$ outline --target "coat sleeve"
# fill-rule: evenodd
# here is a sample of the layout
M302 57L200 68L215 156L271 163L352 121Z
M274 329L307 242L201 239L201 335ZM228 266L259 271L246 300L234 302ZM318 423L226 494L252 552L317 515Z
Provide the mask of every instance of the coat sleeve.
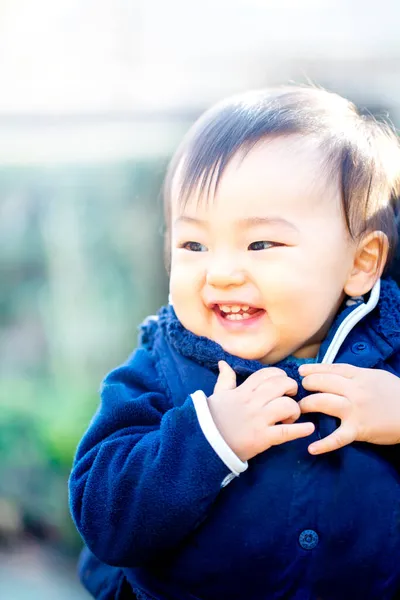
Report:
M123 569L102 563L85 547L80 554L78 565L78 570L79 578L82 584L92 597L98 600L120 600L134 597L132 589L125 576Z
M199 425L191 396L180 407L173 407L160 388L152 359L147 350L140 348L127 363L109 374L102 385L100 406L78 448L69 482L70 507L74 521L86 545L100 560L108 564L123 567L139 566L158 559L166 552L174 548L203 521L221 489L221 483L230 472L207 441Z

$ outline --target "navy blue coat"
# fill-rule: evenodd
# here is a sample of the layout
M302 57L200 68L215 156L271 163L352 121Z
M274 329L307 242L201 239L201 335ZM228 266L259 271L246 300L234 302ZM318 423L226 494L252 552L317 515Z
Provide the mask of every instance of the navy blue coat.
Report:
M96 598L134 598L133 589L139 598L165 600L294 600L393 600L400 589L400 446L379 446L357 442L329 454L311 456L306 449L312 440L329 435L337 426L337 419L324 415L311 415L317 427L314 435L272 448L250 460L248 469L224 488L220 485L230 472L202 434L190 394L199 389L210 395L216 382L218 360L224 359L237 371L239 383L263 364L227 355L218 344L186 331L176 318L172 306L160 310L158 320L151 320L143 327L141 345L126 363L109 374L102 385L100 406L78 448L70 480L70 501L72 514L77 527L91 553L85 551L81 561L81 577ZM378 306L350 331L338 352L335 362L388 370L400 376L400 292L394 282L383 280ZM278 365L300 383L298 399L304 396L296 360L289 358ZM327 349L341 322L355 307L342 310L321 350Z

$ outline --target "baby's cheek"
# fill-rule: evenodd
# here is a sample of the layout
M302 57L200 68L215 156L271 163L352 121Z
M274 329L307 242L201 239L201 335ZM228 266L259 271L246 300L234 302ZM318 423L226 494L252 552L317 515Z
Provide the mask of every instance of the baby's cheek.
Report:
M170 294L173 305L178 318L186 328L193 330L191 323L201 311L202 306L201 295L201 279L198 273L193 269L187 269L183 264L173 265L171 269L170 280Z
M171 289L181 290L181 293L193 294L198 291L199 286L202 278L201 272L192 264L181 260L171 264L170 279L170 285ZM190 281L190 286L188 285Z

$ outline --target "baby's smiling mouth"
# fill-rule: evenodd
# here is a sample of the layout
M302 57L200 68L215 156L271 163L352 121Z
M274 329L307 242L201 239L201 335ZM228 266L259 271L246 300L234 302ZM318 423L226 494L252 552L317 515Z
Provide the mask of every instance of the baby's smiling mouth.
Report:
M266 312L262 309L248 305L240 304L214 304L213 309L222 319L230 321L241 321L251 319L260 316Z

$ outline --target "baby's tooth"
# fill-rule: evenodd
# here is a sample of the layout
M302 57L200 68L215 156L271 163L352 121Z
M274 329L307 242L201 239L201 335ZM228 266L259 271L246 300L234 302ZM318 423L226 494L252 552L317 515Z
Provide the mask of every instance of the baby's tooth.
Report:
M223 312L230 313L231 311L231 307L227 305L220 305L220 310Z
M241 309L241 307L237 305L232 305L231 307L231 311L234 313L238 313Z
M244 320L249 319L253 316L250 313L246 312L239 313L229 312L231 313L227 313L225 317L228 320Z
M246 305L243 305L242 307L242 311L246 312L248 311L250 307Z

